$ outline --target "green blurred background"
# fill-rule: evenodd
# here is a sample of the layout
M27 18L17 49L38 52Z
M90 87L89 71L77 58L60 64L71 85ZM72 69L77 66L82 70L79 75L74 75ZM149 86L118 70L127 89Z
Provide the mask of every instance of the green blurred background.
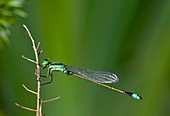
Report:
M65 64L78 66L86 68L103 70L113 72L119 76L120 82L111 85L111 86L125 90L136 92L143 97L143 101L138 101L126 96L73 76L66 76L61 73L55 73L53 83L42 87L42 99L49 99L58 96L62 97L60 99L43 105L43 113L49 116L137 116L166 116L170 115L170 95L169 91L170 87L170 0L159 1L137 0L48 0L28 0L24 5L24 9L28 14L28 18L18 18L17 24L11 29L10 44L8 47L1 47L0 52L0 116L31 116L35 114L15 106L15 102L35 109L36 96L29 93L20 85L24 83L29 88L36 90L36 79L34 73L35 65L21 58L21 54L34 59L32 46L28 36L22 25L26 24L30 30L36 42L41 41L40 48L44 50L41 59L46 57L53 61L66 63Z

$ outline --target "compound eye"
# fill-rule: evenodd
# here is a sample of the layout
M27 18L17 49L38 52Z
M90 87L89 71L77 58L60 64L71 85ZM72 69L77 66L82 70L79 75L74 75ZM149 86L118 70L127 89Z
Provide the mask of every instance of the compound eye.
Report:
M49 66L49 60L48 59L44 59L44 61L42 63L43 69L47 67L48 64Z
M48 59L44 59L43 63L41 64L44 65L48 65L49 64L49 60Z

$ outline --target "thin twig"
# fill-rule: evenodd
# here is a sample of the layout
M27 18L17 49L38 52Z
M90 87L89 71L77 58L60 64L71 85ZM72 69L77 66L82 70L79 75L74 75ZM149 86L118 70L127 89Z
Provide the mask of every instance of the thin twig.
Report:
M26 107L21 105L17 103L14 104L17 105L17 106L22 108L23 109L35 112L37 112L37 110Z
M42 113L42 98L40 101L40 112L41 116L43 116Z
M22 85L27 91L37 95L37 93L32 90L28 89L23 83Z
M44 51L42 50L41 49L39 53L38 51L38 56Z
M50 102L56 100L60 98L60 96L58 96L58 97L47 100L43 100L42 103L45 103Z
M22 55L22 59L23 58L31 62L36 64L37 63L33 60Z
M23 25L23 26L26 30L31 40L33 45L33 49L35 50L36 49L34 40L29 30L26 25ZM34 47L35 47L35 48L34 49Z
M40 83L40 68L38 54L37 49L35 45L35 42L28 28L24 25L23 25L27 32L32 42L32 44L35 56L36 62L36 68L37 82L37 109L36 116L42 116L41 106L40 108L41 105L40 92L40 86L41 88ZM39 45L38 46L39 48Z
M38 49L40 45L40 43L39 41L36 49Z

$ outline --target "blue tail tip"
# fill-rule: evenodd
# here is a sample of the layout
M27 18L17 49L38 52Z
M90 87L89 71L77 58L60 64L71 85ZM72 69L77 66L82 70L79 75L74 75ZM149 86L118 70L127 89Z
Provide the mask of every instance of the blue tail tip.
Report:
M142 100L142 97L140 95L130 92L125 92L125 94L126 94L134 98L134 99L141 100Z

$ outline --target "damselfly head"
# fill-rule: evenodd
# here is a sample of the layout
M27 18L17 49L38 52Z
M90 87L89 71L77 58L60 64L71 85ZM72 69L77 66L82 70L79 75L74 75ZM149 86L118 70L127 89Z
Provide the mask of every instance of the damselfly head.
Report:
M50 63L48 59L46 57L42 63L43 69L47 67Z

